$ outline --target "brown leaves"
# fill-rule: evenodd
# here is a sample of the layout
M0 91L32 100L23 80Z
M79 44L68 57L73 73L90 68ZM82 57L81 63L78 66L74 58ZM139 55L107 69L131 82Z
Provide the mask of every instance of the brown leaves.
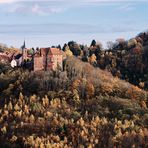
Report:
M88 59L90 60L88 60L90 64L92 64L96 63L96 58L95 54L91 54L93 55Z
M101 89L100 87L102 93L104 93L109 94L113 92L113 85L110 83L102 83L101 85Z
M77 90L78 93L80 97L81 95L81 98L87 97L85 98L90 98L94 95L95 91L95 89L93 84L88 78L88 80L85 78L82 78L74 80L72 85L72 89L75 95Z
M140 97L143 93L141 89L136 86L133 86L129 87L130 88L126 91L126 95L131 99L139 99Z

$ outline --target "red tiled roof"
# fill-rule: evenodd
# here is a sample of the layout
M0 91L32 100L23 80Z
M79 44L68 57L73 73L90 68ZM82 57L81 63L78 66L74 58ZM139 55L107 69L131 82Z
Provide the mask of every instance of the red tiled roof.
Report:
M62 51L57 48L41 48L40 51L41 51L41 55L45 55L49 54L56 55L62 55Z
M62 55L61 49L60 51L58 48L50 48L50 51L52 55Z
M40 51L41 51L41 55L47 55L49 51L50 48L41 48Z

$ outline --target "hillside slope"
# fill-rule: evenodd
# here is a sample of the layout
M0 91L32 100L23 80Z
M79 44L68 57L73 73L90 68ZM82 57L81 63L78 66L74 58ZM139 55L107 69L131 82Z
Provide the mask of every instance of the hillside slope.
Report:
M148 49L148 32L143 32L138 35L127 41L121 39L117 40L117 45L112 49L113 55L113 59L111 71L113 75L119 75L120 78L126 80L131 83L142 88L146 90L148 90Z
M125 80L143 89L148 90L148 38L148 32L144 32L128 40L122 39L124 38L119 38L114 42L107 42L108 48L104 50L102 47L101 43L94 40L92 42L90 46L88 47L89 46L80 45L73 41L69 42L67 46L65 45L63 49L63 50L67 50L69 48L72 53L77 57L81 58L83 62L88 62L94 66L94 67L98 67L104 70L105 69L111 72L113 76L117 76L121 79Z
M3 147L49 147L101 147L133 147L131 146L140 147L147 147L148 145L147 141L148 135L147 124L148 126L148 111L147 107L148 103L148 93L126 82L114 77L109 73L94 67L87 63L84 63L76 58L70 56L64 64L64 71L48 72L40 72L36 73L21 69L12 69L6 65L2 65L0 79L0 96L1 100L0 119L0 145Z

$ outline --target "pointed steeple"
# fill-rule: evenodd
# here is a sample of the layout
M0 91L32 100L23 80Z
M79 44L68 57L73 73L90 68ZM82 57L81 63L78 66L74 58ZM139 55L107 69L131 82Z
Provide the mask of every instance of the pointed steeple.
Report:
M25 49L26 48L25 41L24 39L24 43L21 47L21 49Z
M22 53L22 66L25 58L25 50L26 48L25 39L24 42L22 46L21 45Z

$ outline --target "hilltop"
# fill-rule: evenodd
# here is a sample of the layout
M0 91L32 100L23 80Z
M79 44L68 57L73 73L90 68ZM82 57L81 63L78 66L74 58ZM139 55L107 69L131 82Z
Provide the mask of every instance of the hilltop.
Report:
M117 76L119 78L137 86L145 90L148 90L148 70L147 72L148 66L148 32L143 32L128 40L126 40L122 38L117 39L115 42L107 42L108 47L107 49L103 49L101 43L94 40L91 42L90 46L82 45L77 43L73 41L71 41L64 45L62 49L60 45L59 45L55 48L57 48L65 52L65 54L69 56L73 55L79 59L80 59L85 62L88 62L95 67L98 67L102 69L102 70L106 70L112 73L113 76ZM12 60L14 53L17 58L18 53L20 57L20 50L13 48L9 48L5 45L1 45L0 48L0 52L1 50L4 54L5 55L0 55L0 60L3 60L7 62ZM33 54L38 51L42 49L36 48L37 49L31 48L33 49L27 49L27 51L30 55L29 54L30 58L26 59L29 60L28 65L34 65L30 63L31 59L33 63L37 63L32 60L32 58ZM27 64L26 61L24 62Z

